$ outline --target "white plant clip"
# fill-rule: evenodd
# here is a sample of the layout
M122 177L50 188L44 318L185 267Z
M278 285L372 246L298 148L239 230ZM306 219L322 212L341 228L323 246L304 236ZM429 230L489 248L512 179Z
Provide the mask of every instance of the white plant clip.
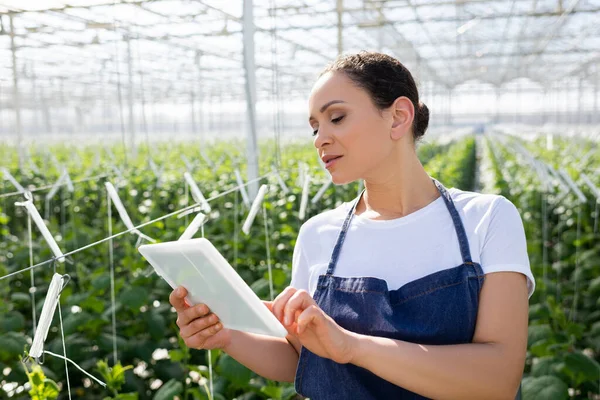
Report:
M53 153L49 152L48 151L48 155L52 163L56 169L57 171L61 171L63 168L62 166Z
M304 181L306 174L308 170L308 166L303 162L298 162L298 172L297 185L301 187L305 186L304 185Z
M40 173L39 169L31 157L29 157L28 165L32 172L39 175Z
M178 240L187 240L191 239L204 224L206 221L206 215L200 212L195 217Z
M149 159L149 165L157 180L156 186L161 188L163 180L162 179L164 171L164 168L159 169L155 163L152 159Z
M299 214L299 218L300 220L304 220L306 216L306 212L308 204L309 188L310 183L311 179L310 174L306 173L303 179L303 187L300 207Z
M596 198L596 202L600 202L600 190L591 180L585 173L581 173L581 177L590 189Z
M121 187L124 186L124 185L126 181L120 169L113 163L110 166L112 170L117 178L118 182L117 186Z
M248 194L243 180L240 171L236 168L234 172L238 186L239 186L242 197L242 199L246 207L250 207L250 202Z
M260 188L256 197L253 202L248 215L243 225L242 230L244 234L248 235L250 231L250 227L251 227L257 214L265 196L267 191L268 187L267 185L263 184Z
M279 185L281 188L284 195L286 195L290 192L289 189L283 180L279 172L275 167L276 166L272 166L272 172L275 176Z
M7 168L2 168L2 169L5 179L9 180L12 184L17 190L17 191L21 193L25 193L26 191L17 181L8 170Z
M587 202L587 199L576 184L575 183L570 176L567 171L562 168L560 168L558 172L576 195L581 204Z
M69 174L67 168L63 168L64 183L66 184L67 188L68 191L72 193L74 192L74 186L71 179Z
M74 190L74 188L66 168L63 168L63 172L59 178L54 184L51 189L46 196L45 200L46 220L50 220L50 203L51 199L55 196L61 186L66 185L71 194Z
M28 353L31 358L38 360L42 358L44 351L44 346L55 311L58 303L61 291L65 287L69 280L68 275L61 275L57 273L54 273L47 293L39 319L32 344Z
M333 183L331 179L328 179L321 187L317 193L313 198L311 202L312 204L316 204L322 197L326 191L331 185Z
M54 184L51 189L48 193L46 197L47 202L48 201L55 196L57 192L61 186L66 185L68 190L73 193L74 189L72 182L66 169L67 168L63 168L63 172L59 178Z
M182 154L180 157L184 164L185 164L187 171L191 173L195 170L196 166L195 163L191 163L189 159L184 155Z
M215 171L215 165L205 153L202 148L200 151L200 154L203 159L212 170Z
M51 249L53 253L59 262L64 262L65 258L62 252L58 246L54 238L48 229L35 206L32 200L32 196L29 192L25 192L25 196L27 200L24 202L16 202L15 205L18 206L24 206L28 210L29 214L42 234L42 235Z
M184 178L190 188L191 193L193 198L195 202L200 204L203 211L207 213L211 213L211 208L209 204L189 172L184 172Z
M140 239L144 239L154 244L155 240L144 234L139 231L133 224L118 194L115 188L112 183L107 181L105 185L109 195L119 214L121 219L130 233L137 235Z

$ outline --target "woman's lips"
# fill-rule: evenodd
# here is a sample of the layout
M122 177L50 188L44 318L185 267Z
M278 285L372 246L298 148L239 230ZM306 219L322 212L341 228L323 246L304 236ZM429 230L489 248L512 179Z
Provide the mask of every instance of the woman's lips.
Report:
M338 157L328 160L325 164L326 169L328 169L334 165L342 156L338 156Z

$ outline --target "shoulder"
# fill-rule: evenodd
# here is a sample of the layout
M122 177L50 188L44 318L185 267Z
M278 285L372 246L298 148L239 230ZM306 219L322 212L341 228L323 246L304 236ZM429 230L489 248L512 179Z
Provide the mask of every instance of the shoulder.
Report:
M344 202L336 208L324 211L312 217L302 224L299 232L299 236L311 234L317 234L321 233L325 230L332 228L338 229L343 222L349 211L351 206L351 202Z
M519 212L514 204L504 196L496 194L487 194L461 190L456 188L450 188L449 192L458 211L467 218L471 220L489 220L498 216L503 217L511 217L519 216Z

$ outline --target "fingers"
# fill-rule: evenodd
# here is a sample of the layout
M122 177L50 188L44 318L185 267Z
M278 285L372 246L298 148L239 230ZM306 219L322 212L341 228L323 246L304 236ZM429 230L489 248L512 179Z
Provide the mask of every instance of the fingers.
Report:
M193 321L197 319L205 316L210 313L210 309L204 304L199 304L192 307L190 307L178 313L177 325L181 328L183 328L189 324Z
M272 311L276 318L281 321L283 317L283 311L285 306L291 297L296 293L297 289L291 287L287 287L283 292L279 294L273 302Z
M322 319L324 319L324 313L317 305L310 306L301 313L297 320L298 330L298 334L301 334L307 328L309 324L321 322Z
M263 301L265 300L262 301L265 306L269 309L269 311L273 312L273 301Z
M309 307L314 306L318 309L314 300L307 291L303 290L297 290L291 297L287 303L284 308L284 318L283 322L285 326L289 325L293 323L297 314L297 311L303 311Z
M169 301L178 313L184 310L190 306L186 305L185 298L187 294L187 290L183 287L179 287L172 291L169 297Z
M196 319L180 329L180 334L183 339L189 338L195 335L199 335L205 338L209 337L215 334L222 328L222 324L214 313L207 316Z

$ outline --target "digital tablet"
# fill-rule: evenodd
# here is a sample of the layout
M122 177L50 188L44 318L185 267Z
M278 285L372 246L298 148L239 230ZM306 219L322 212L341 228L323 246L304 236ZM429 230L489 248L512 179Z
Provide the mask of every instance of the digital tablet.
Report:
M225 328L266 335L285 338L287 331L277 319L214 246L210 241L204 238L144 245L139 247L139 251L165 281L174 289L181 285L189 291L186 299L190 305L205 303L219 318Z

